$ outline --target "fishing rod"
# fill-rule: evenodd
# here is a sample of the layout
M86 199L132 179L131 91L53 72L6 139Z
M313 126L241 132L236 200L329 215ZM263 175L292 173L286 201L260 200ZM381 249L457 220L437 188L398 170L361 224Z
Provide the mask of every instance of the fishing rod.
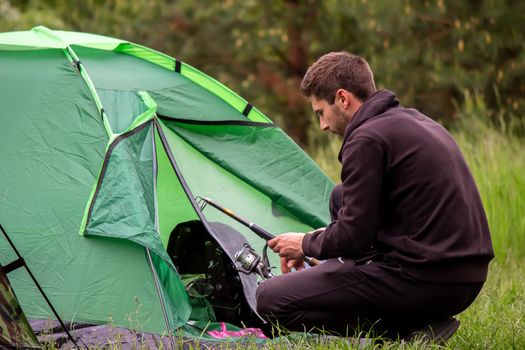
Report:
M276 237L274 235L252 222L249 222L245 219L239 216L230 209L222 206L217 203L209 198L201 197L196 197L199 199L210 205L225 214L248 228L257 235L266 241L268 241ZM320 261L314 258L304 256L303 259L306 262L311 266L315 266L320 264ZM244 249L236 254L236 258L243 266L243 261L246 262L248 258L244 258L243 252L250 256ZM248 246L249 249L255 253L252 249ZM266 254L265 250L263 254ZM265 248L266 251L266 245Z

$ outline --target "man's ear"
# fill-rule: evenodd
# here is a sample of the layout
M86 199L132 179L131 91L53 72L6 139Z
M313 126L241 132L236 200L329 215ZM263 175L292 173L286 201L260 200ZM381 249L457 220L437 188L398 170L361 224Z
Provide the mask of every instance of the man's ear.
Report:
M345 110L351 105L354 98L353 94L350 92L346 90L341 88L336 91L334 103L340 108L344 110Z

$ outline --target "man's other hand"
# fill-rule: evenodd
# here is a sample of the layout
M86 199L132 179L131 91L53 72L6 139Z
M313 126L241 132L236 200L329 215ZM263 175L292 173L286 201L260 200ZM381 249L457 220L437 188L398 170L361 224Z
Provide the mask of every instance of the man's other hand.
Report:
M295 268L296 270L300 270L304 269L304 261L300 259L298 260L288 260L284 257L281 257L281 270L283 274L291 272L292 268Z
M281 257L285 257L288 260L301 260L305 257L302 248L302 242L305 234L303 233L287 232L289 233L284 233L268 241L268 245L274 252L279 254Z

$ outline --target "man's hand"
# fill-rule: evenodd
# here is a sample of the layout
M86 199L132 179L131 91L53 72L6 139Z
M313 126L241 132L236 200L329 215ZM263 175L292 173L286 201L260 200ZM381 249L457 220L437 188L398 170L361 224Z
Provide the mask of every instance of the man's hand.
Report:
M304 261L302 260L288 260L284 257L281 257L281 270L283 274L291 272L292 268L294 268L297 270L302 270L304 267Z
M268 245L273 251L281 256L286 258L286 260L301 260L304 258L304 254L302 250L302 244L303 238L305 234L303 233L287 232L289 233L284 233L268 241Z

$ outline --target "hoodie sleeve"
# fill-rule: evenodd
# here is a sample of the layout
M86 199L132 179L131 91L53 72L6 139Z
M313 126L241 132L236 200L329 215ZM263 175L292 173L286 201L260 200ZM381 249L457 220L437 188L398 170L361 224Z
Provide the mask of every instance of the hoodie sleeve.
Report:
M344 146L342 154L342 169L341 178L343 186L343 205L338 214L338 219L332 222L324 231L306 235L303 240L302 247L305 255L323 259L342 256L349 257L355 256L358 252L370 248L375 238L380 214L380 206L382 183L384 168L384 151L381 145L374 140L367 137L355 137L347 142Z

